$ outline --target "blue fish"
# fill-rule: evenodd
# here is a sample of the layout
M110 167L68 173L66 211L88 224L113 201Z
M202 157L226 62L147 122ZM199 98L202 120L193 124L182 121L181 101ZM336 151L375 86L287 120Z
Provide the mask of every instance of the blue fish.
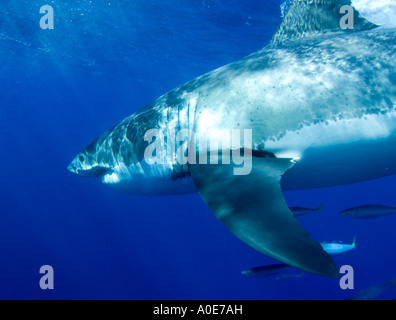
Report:
M302 278L304 274L304 272L303 272L299 274L288 274L282 275L277 277L276 280L288 280L293 279Z
M247 276L261 278L265 277L269 277L279 273L289 268L290 268L290 266L285 264L272 264L274 265L269 265L250 269L245 271L242 271L242 274Z
M385 216L396 213L396 208L394 207L387 206L381 205L363 205L365 206L360 206L349 209L344 210L340 212L341 215L346 217L360 219L367 219L380 217Z
M372 286L356 294L350 298L348 299L351 300L372 300L376 298L382 294L387 289L392 286L396 286L396 275L389 283L381 284Z
M294 207L292 207L288 208L290 209L294 216L295 217L300 217L308 214L314 212L318 212L322 210L322 204L323 206L322 202L319 207L315 209L315 208Z

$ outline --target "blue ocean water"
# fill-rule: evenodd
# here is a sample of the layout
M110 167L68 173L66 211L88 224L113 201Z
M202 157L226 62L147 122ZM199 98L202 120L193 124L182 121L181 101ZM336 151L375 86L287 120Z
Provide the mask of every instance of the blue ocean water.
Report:
M346 299L360 290L375 284L387 282L396 274L395 231L396 215L373 220L353 220L337 215L342 209L369 203L395 204L395 176L344 187L284 193L290 205L316 207L323 201L323 211L299 219L317 241L342 241L349 243L357 236L357 250L334 259L338 266L351 265L355 271L355 290L341 290L338 280L307 274L300 278L282 281L271 278L256 279L243 276L241 270L276 262L253 250L235 237L217 220L197 194L173 197L145 197L128 195L108 188L96 180L74 176L66 170L71 159L89 143L115 124L164 93L197 76L234 61L260 49L267 44L281 22L280 0L229 0L63 1L11 0L1 9L0 30L0 116L1 174L0 239L0 299ZM54 268L55 290L42 290L39 285L40 277L39 270L42 265L50 265ZM39 25L41 15L39 10L44 4L54 7L55 23L53 30L42 30ZM396 288L391 288L380 297L389 300L396 297Z

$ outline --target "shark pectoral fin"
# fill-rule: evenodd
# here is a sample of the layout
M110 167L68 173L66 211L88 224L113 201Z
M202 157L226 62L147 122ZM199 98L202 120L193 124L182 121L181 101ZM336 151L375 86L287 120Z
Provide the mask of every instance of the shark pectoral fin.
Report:
M242 176L234 175L234 165L209 165L199 164L190 166L190 171L195 184L200 194L208 206L220 221L235 235L251 247L264 254L289 265L314 274L333 277L338 277L339 273L332 259L322 248L319 243L309 238L309 235L296 220L285 202L280 185L280 181L282 174L294 165L290 159L264 158L253 157L253 167L250 175Z

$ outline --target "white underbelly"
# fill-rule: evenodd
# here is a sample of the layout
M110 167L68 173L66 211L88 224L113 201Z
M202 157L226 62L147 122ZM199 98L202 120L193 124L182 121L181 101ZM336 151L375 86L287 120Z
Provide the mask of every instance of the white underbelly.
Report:
M288 132L283 138L276 141L267 141L265 145L266 150L274 153L278 158L293 158L297 164L283 176L282 183L283 188L287 190L306 189L325 187L348 184L374 179L389 175L396 174L396 111L385 114L368 115L358 119L346 119L306 126L295 132Z

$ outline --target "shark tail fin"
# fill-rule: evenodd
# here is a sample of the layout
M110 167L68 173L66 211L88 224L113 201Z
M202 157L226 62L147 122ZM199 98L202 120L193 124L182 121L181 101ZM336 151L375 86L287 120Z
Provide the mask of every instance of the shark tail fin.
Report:
M321 202L319 207L318 207L316 211L322 211L323 206L323 202Z

